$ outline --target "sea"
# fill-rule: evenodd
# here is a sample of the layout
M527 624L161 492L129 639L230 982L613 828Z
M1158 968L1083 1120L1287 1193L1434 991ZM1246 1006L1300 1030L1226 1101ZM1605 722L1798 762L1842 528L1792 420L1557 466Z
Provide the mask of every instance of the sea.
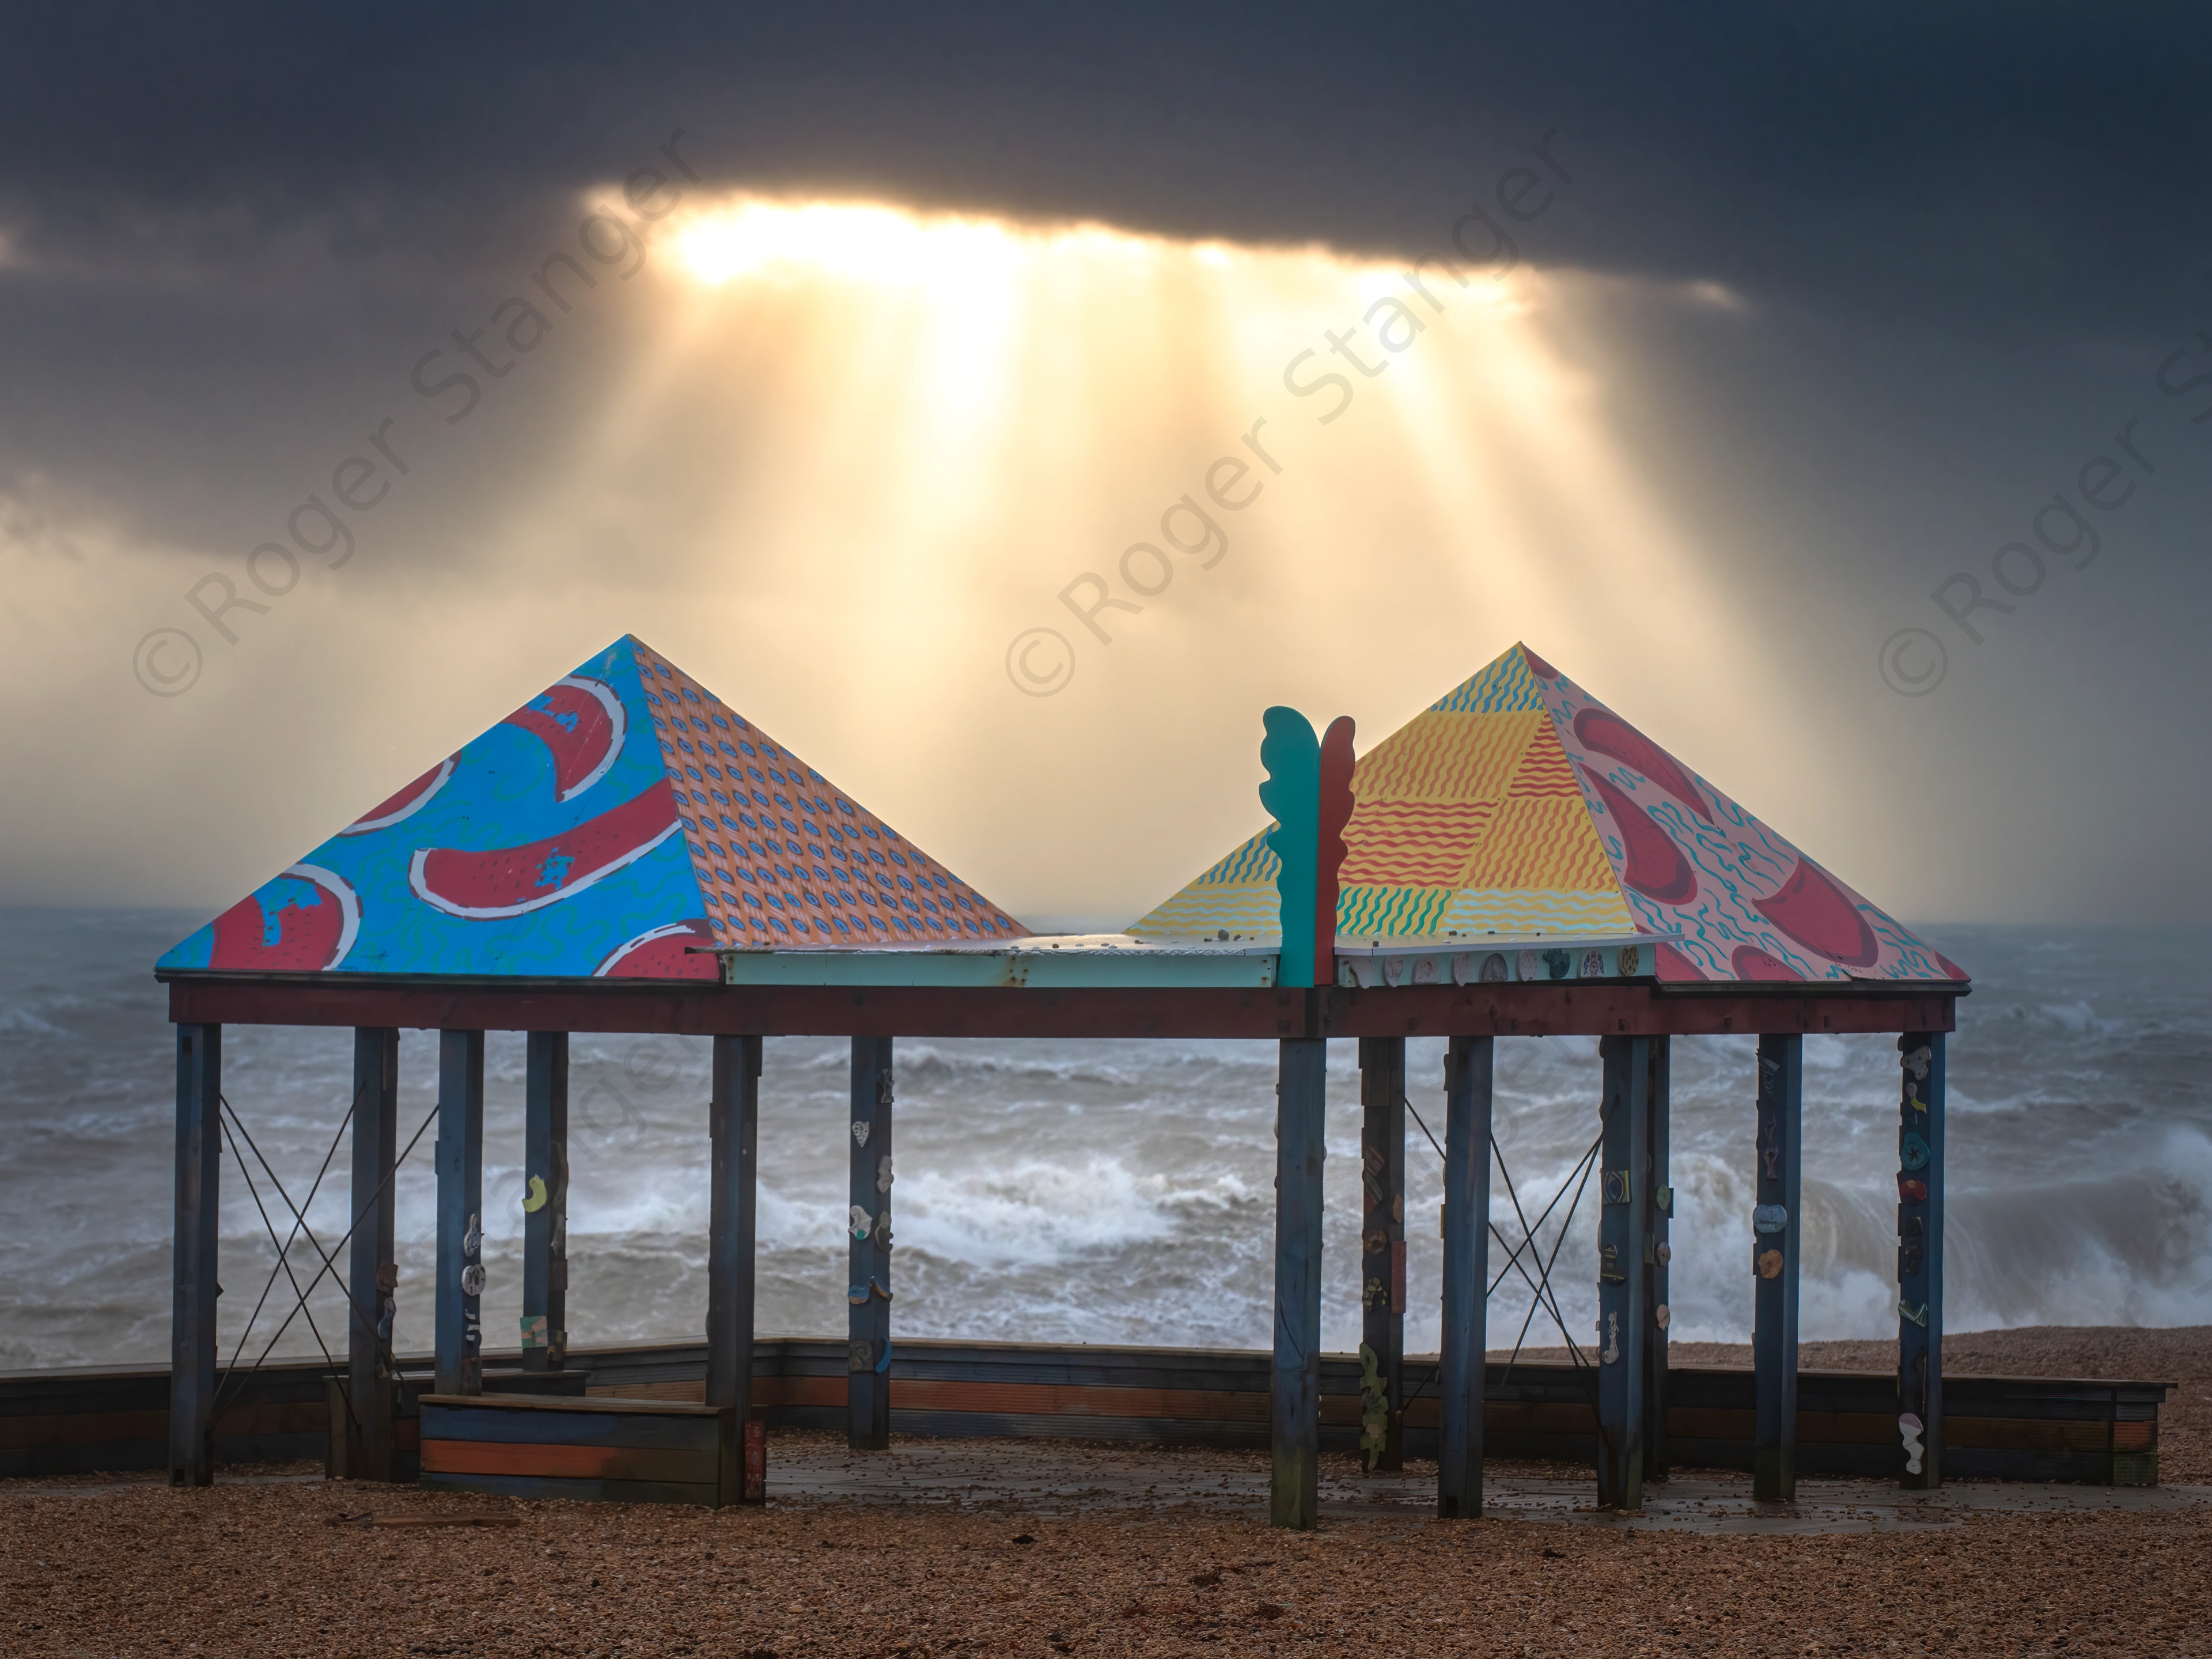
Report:
M893 1334L1040 1342L1264 1347L1270 1334L1275 1049L1264 1042L899 1040L896 1050ZM1921 930L1974 977L1949 1056L1947 1325L1960 1330L2038 1324L2192 1324L2212 1321L2212 961L2203 935L2178 930L1962 925ZM170 1312L174 1049L153 960L204 918L169 909L0 908L0 1370L166 1362ZM568 1328L573 1346L698 1338L707 1304L708 1042L701 1038L580 1036L572 1042ZM268 1166L238 1145L222 1154L220 1328L225 1364L344 1352L344 1300L322 1261L345 1261L351 1044L348 1030L234 1028L225 1032L225 1094ZM1490 1345L1586 1343L1595 1316L1596 1184L1575 1179L1597 1133L1601 1066L1594 1038L1501 1038L1497 1042L1492 1216L1514 1244L1533 1223L1559 1318L1510 1272L1489 1298ZM1894 1037L1808 1036L1804 1048L1802 1336L1874 1337L1893 1333L1897 1060ZM757 1331L834 1336L845 1328L848 1046L844 1040L769 1039L761 1089ZM1747 1340L1753 1311L1753 1039L1683 1038L1674 1044L1672 1334L1680 1340ZM487 1347L514 1346L520 1311L525 1042L517 1033L488 1036L484 1161ZM401 1140L422 1132L397 1177L399 1352L432 1346L435 1032L402 1034ZM1433 1352L1439 1331L1441 1159L1420 1124L1443 1136L1441 1039L1408 1042L1408 1351ZM1330 1048L1323 1339L1335 1351L1359 1341L1358 1045ZM296 1203L307 1220L280 1267Z

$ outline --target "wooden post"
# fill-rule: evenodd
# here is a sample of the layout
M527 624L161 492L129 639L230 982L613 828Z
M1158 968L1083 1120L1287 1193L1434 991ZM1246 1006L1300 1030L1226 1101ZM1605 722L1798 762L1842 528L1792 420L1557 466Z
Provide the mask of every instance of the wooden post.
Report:
M890 1280L893 1100L893 1038L858 1036L852 1038L850 1153L848 1417L848 1446L856 1450L886 1449L890 1433Z
M1484 1401L1486 1349L1486 1307L1494 1039L1487 1036L1453 1036L1446 1054L1446 1115L1441 1353L1441 1411L1437 1510L1440 1518L1475 1518L1482 1513Z
M1761 1036L1758 1053L1758 1170L1753 1228L1755 1302L1753 1343L1755 1402L1754 1498L1767 1501L1794 1500L1797 1389L1797 1341L1801 1218L1802 1036L1793 1033Z
M1901 1484L1910 1490L1940 1488L1944 1434L1942 1376L1944 1121L1946 1048L1944 1032L1908 1032L1899 1039L1902 1073L1899 1224L1900 1452ZM1916 1423L1919 1448L1916 1457L1912 1443Z
M1598 1504L1601 1508L1630 1511L1642 1505L1645 1310L1643 1255L1650 1234L1648 1170L1650 1039L1610 1036L1601 1040L1604 1085L1601 1115L1598 1355Z
M526 1037L525 1194L521 1357L525 1371L558 1371L565 1369L565 1296L567 1286L566 1227L568 1187L568 1129L569 1052L567 1031L529 1032Z
M1326 1109L1326 1039L1291 1038L1279 1042L1277 1212L1271 1406L1271 1525L1309 1530L1317 1524L1322 1263Z
M1371 1468L1389 1471L1402 1470L1403 1347L1406 1299L1405 1161L1405 1048L1403 1038L1359 1039L1363 1115L1361 1178L1363 1198L1361 1270L1363 1345L1375 1355L1386 1414L1382 1444L1372 1449Z
M436 1173L437 1182L437 1245L434 1337L436 1392L447 1395L482 1392L482 1186L483 1032L447 1030L441 1032Z
M712 1094L709 1110L711 1181L706 1403L732 1409L733 1433L725 1437L718 1495L720 1504L738 1503L750 1496L744 1472L745 1429L749 1422L755 1322L757 1115L763 1039L757 1036L718 1036L714 1038Z
M177 1086L169 1476L172 1486L208 1486L213 1480L212 1418L217 1356L217 1250L220 1193L221 1026L181 1023L177 1027Z
M349 1245L348 1381L341 1413L333 1417L330 1432L355 1438L359 1457L347 1456L343 1466L354 1480L392 1480L395 1434L388 1310L396 1308L394 1164L398 1122L398 1029L356 1028L354 1053L354 1106L350 1184L353 1230Z
M1646 1184L1650 1194L1649 1215L1650 1235L1644 1267L1645 1342L1646 1359L1644 1389L1644 1465L1646 1481L1664 1482L1668 1477L1667 1413L1668 1360L1669 1226L1674 1206L1669 1165L1670 1038L1662 1036L1650 1039Z

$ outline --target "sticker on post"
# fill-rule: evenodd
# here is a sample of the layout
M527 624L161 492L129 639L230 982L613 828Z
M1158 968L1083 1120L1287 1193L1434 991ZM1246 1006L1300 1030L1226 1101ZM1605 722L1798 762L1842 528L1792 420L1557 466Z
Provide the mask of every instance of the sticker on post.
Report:
M1901 1317L1924 1328L1929 1324L1929 1304L1923 1303L1917 1311L1900 1297L1898 1305L1898 1312Z
M873 1218L866 1210L859 1205L850 1206L848 1219L848 1229L853 1238L857 1241L866 1238L873 1224Z
M1897 1178L1900 1199L1905 1201L1915 1203L1924 1202L1929 1196L1927 1184L1922 1180L1911 1178L1901 1172Z
M1601 1363L1608 1364L1619 1362L1621 1356L1620 1343L1620 1316L1616 1311L1607 1315L1609 1332L1608 1345L1601 1354Z
M1784 1256L1779 1249L1769 1249L1759 1255L1754 1261L1758 1277L1771 1280L1777 1279L1781 1275L1784 1264Z
M1601 1175L1601 1202L1606 1205L1628 1205L1632 1200L1631 1173L1627 1169L1602 1170Z
M481 1296L486 1283L485 1269L478 1263L470 1263L463 1268L460 1277L460 1287L464 1295L473 1297Z
M1786 1231L1789 1218L1786 1206L1778 1204L1756 1206L1753 1213L1753 1224L1756 1233L1765 1235L1778 1234Z
M894 1179L892 1158L888 1154L879 1158L876 1182L876 1190L880 1194L888 1194Z
M522 1316L520 1321L521 1346L526 1348L543 1348L550 1346L547 1316L543 1315Z
M1671 1313L1668 1304L1662 1303L1656 1305L1653 1316L1656 1328L1664 1332L1670 1322Z
M1905 1170L1917 1170L1925 1168L1931 1160L1931 1151L1928 1142L1918 1133L1907 1131L1900 1139L1899 1161Z
M526 1194L521 1205L526 1213L535 1213L544 1208L549 1200L549 1194L544 1177L532 1175L528 1181Z
M872 1123L867 1121L855 1120L851 1124L851 1131L857 1147L865 1147L872 1129Z
M848 1370L856 1373L864 1373L874 1369L874 1344L869 1340L858 1340L848 1342Z
M1922 1472L1923 1424L1918 1415L1905 1412L1898 1419L1903 1449L1906 1457L1906 1474L1916 1475Z

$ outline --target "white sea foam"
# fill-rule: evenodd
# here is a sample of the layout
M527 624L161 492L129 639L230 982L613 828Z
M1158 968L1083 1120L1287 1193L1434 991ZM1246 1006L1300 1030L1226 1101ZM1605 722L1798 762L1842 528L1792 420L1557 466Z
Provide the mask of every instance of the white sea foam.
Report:
M1260 1346L1268 1340L1273 1211L1272 1043L898 1042L896 1044L894 1329L909 1335ZM2212 1297L2212 1109L2201 1085L2212 969L2185 936L1939 929L1941 948L1981 975L1951 1046L1947 1316L1954 1328L2033 1322L2202 1322ZM146 963L194 918L111 913L88 930L58 912L0 912L0 1105L12 1148L0 1182L0 1366L160 1361L167 1352L173 1042ZM572 1043L569 1328L575 1342L696 1338L704 1319L710 1044L703 1040L591 1035ZM1815 1035L1806 1040L1802 1334L1810 1338L1893 1333L1898 1063L1893 1038ZM760 1096L759 1329L822 1334L842 1328L848 1270L848 1045L842 1040L772 1039ZM1733 1036L1674 1044L1672 1330L1680 1339L1744 1340L1751 1315L1754 1038ZM1496 1048L1497 1139L1515 1188L1495 1182L1492 1211L1507 1239L1560 1194L1539 1236L1562 1323L1579 1343L1595 1320L1595 1178L1576 1201L1569 1178L1595 1135L1600 1063L1594 1038L1501 1039ZM345 1031L235 1030L225 1034L226 1093L295 1200L311 1185L351 1094L351 1044ZM487 1038L485 1322L497 1342L519 1315L524 1042L516 1034ZM1358 1079L1353 1043L1331 1045L1324 1253L1324 1341L1347 1349L1358 1334ZM434 1211L430 1129L397 1180L402 1346L428 1347ZM1408 1346L1437 1341L1439 1159L1419 1129L1408 1125ZM224 1155L222 1327L227 1358L275 1256L234 1157ZM402 1138L422 1122L435 1096L435 1036L403 1036ZM319 1244L341 1260L351 1189L343 1142L309 1215ZM1408 1043L1409 1103L1442 1135L1441 1039ZM1493 1243L1491 1340L1510 1346L1533 1298ZM343 1293L327 1279L312 1303L325 1341L343 1340ZM281 1287L256 1325L249 1360L289 1308ZM276 1352L314 1352L315 1334L296 1319ZM283 1237L290 1220L258 1166L261 1197ZM1536 1313L1529 1341L1560 1340L1549 1311Z

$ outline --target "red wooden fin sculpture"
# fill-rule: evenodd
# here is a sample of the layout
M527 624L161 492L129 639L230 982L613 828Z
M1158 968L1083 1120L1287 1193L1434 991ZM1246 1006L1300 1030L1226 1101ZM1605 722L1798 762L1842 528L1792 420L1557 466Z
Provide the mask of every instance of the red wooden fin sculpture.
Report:
M1351 716L1340 716L1331 722L1323 737L1320 750L1318 838L1315 919L1315 984L1328 985L1334 982L1334 942L1337 929L1340 870L1348 851L1341 835L1353 813L1355 803L1352 786L1355 761L1353 750L1355 723Z

